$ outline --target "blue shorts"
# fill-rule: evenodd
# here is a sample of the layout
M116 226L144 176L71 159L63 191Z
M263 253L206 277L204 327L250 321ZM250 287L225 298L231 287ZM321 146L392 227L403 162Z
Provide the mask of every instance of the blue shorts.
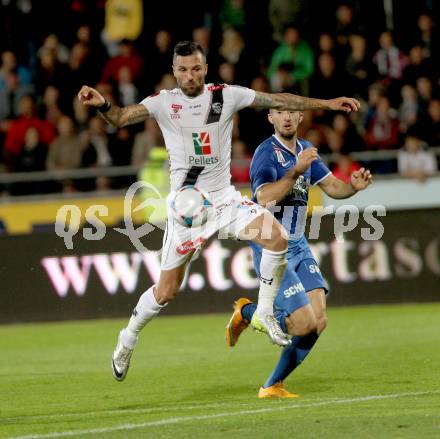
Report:
M289 246L287 257L288 264L275 301L275 309L284 312L286 316L309 303L307 292L321 288L328 292L328 286L322 275L318 265L313 256L308 245L303 245L299 248ZM255 270L258 276L260 276L259 270L262 252L262 248L251 242L250 245L253 252L253 258Z

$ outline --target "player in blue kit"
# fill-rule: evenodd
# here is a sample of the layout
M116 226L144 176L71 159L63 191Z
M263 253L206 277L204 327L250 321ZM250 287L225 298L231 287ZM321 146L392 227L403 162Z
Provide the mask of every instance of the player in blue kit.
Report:
M259 145L252 160L250 172L253 200L266 207L274 206L273 211L275 217L289 233L287 260L288 264L275 301L275 315L283 331L293 336L291 345L284 347L277 365L260 390L258 396L262 398L290 398L299 396L286 390L282 382L296 367L300 365L316 343L319 336L326 327L326 295L328 287L312 254L304 234L304 227L308 198L308 189L310 185L318 185L330 197L340 199L351 197L357 192L366 188L372 181L370 171L362 168L352 173L350 183L346 183L336 178L319 157L317 150L310 142L297 137L297 129L303 118L303 113L295 111L284 111L270 110L268 118L274 127L276 133ZM226 328L226 339L228 346L234 346L243 330L247 328L257 306L245 297L234 303L234 312ZM251 243L257 276L262 252L261 246Z

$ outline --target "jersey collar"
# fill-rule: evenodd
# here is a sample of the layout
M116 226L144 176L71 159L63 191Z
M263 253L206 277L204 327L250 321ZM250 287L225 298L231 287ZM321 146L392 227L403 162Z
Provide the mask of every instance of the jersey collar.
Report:
M295 155L290 148L288 148L274 133L272 136L272 141L275 141L275 144L283 149L291 155L297 157L304 150L303 146L298 138L297 137L296 144L296 150L297 154Z

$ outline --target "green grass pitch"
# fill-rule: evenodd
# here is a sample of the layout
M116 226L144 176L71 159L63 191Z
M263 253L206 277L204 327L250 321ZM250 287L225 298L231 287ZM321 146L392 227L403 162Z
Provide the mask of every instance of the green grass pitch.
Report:
M135 353L129 374L123 383L115 382L111 376L110 359L118 331L126 320L102 320L78 322L0 326L0 437L52 438L59 437L144 438L243 438L440 438L440 304L433 304L334 308L329 310L329 326L308 358L286 382L288 389L302 395L298 399L278 401L259 400L255 395L279 356L279 348L271 346L265 336L246 330L235 349L226 348L223 331L228 315L211 315L158 318L145 329Z

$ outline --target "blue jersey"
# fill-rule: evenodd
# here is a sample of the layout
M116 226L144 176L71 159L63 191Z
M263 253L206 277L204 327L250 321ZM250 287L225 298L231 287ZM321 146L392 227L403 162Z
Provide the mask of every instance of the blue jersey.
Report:
M303 235L307 209L309 186L317 184L327 177L331 172L321 159L319 158L314 161L304 174L300 175L285 198L272 210L274 215L283 225L290 234L289 244L300 240L307 245ZM288 149L277 139L275 135L272 136L259 145L254 154L250 169L251 184L253 196L253 200L256 201L256 193L259 188L265 184L274 182L280 180L290 169L294 167L297 161L297 156L304 150L313 146L311 143L303 139L298 139L296 146L296 155Z

